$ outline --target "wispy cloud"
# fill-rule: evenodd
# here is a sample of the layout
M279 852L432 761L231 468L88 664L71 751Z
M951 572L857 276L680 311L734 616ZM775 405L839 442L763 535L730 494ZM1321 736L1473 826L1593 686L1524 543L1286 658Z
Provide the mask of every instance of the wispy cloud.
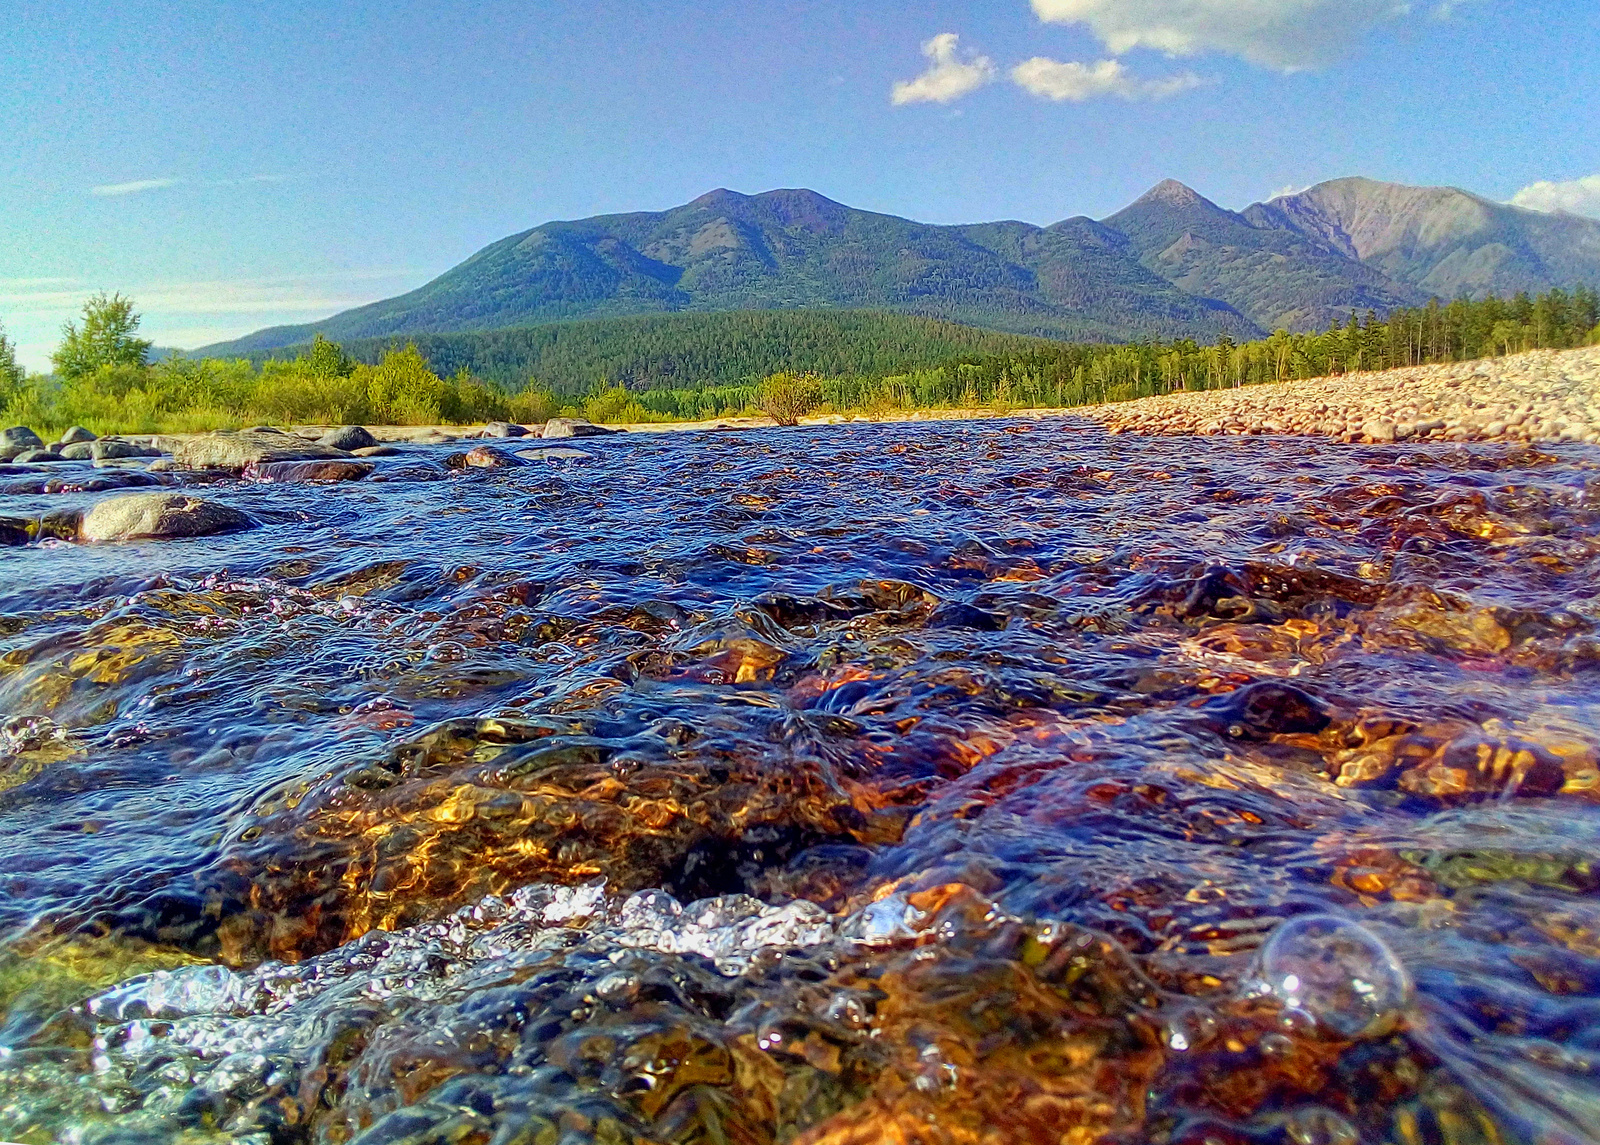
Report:
M1117 60L1104 60L1091 64L1058 61L1043 57L1035 57L1016 66L1010 74L1014 82L1035 96L1052 100L1080 102L1102 97L1113 97L1131 101L1164 99L1201 86L1205 81L1191 72L1162 79L1142 79L1133 75Z
M1510 200L1512 205L1545 212L1564 211L1569 213L1600 218L1600 173L1568 181L1538 181L1520 190Z
M180 184L182 180L175 178L157 178L136 180L125 182L101 185L91 188L90 194L101 197L120 197L167 188Z
M1180 0L1032 0L1033 9L1042 21L1086 25L1116 55L1143 47L1180 57L1210 50L1236 56L1262 66L1288 72L1323 66L1341 57L1377 25L1414 13L1427 11L1443 19L1471 0Z
M915 79L894 83L891 95L892 104L899 105L920 102L948 103L992 82L998 73L989 57L978 55L963 62L957 57L958 34L942 33L925 42L921 51L931 62L930 67Z
M290 176L275 174L255 174L236 178L196 179L171 178L145 179L96 186L90 189L90 194L99 197L122 197L179 186L216 187L237 187L250 185L279 183L287 181Z

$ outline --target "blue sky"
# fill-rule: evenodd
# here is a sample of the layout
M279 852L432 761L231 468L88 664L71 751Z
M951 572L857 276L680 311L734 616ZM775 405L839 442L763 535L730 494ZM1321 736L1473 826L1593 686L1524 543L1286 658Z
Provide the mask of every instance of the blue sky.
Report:
M43 368L63 322L94 289L134 296L157 343L190 347L271 324L310 320L418 285L495 239L553 218L674 206L719 185L747 192L805 185L850 205L936 222L1105 216L1169 176L1230 207L1349 173L1408 183L1457 185L1489 197L1600 214L1600 3L1582 0L1002 0L893 4L856 0L590 2L364 3L0 1L0 317L30 367Z

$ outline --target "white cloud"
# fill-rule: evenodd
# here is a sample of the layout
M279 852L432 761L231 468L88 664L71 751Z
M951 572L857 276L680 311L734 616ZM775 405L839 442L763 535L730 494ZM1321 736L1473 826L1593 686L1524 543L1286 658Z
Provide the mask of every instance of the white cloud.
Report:
M1164 79L1147 80L1132 76L1118 60L1104 60L1091 64L1057 61L1043 57L1035 57L1016 66L1010 74L1014 82L1035 96L1052 100L1081 102L1098 97L1112 96L1126 100L1163 99L1200 86L1204 81L1191 72Z
M1311 185L1286 184L1275 191L1268 198L1268 202L1297 195L1309 189Z
M167 188L179 184L181 180L174 178L156 178L95 186L91 190L90 194L101 197L118 197Z
M1539 181L1517 192L1510 200L1512 205L1547 212L1560 211L1600 218L1600 174L1563 182Z
M1178 57L1212 50L1234 55L1266 67L1287 71L1313 68L1337 59L1370 29L1383 22L1425 8L1442 18L1469 0L1427 0L1422 4L1405 0L1032 0L1033 9L1043 22L1086 25L1117 55L1142 46Z
M996 77L996 67L988 57L976 55L963 64L956 56L958 37L955 33L941 33L924 43L921 52L933 62L927 70L913 80L897 82L893 86L891 98L894 105L922 102L948 103L992 82Z

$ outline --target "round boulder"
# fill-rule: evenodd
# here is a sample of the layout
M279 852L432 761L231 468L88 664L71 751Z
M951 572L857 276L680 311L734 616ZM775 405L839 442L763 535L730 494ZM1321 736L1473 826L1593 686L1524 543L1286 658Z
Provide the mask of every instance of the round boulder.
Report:
M63 460L74 461L93 460L93 442L81 441L63 444L59 451L59 455Z
M376 447L381 443L366 428L359 426L348 425L324 432L318 440L322 444L351 453L356 450Z
M98 436L83 426L73 426L62 435L59 444L65 446L96 441Z
M79 528L79 538L89 542L98 542L207 536L254 527L254 520L238 509L185 494L161 492L124 495L107 499L93 506L84 516Z
M0 430L0 451L22 452L26 450L43 448L45 443L33 430L23 425Z
M13 459L16 463L23 464L50 463L60 462L66 459L46 448L34 448L18 454Z
M520 465L522 462L488 446L478 446L467 452L462 459L462 466L473 468L500 468Z

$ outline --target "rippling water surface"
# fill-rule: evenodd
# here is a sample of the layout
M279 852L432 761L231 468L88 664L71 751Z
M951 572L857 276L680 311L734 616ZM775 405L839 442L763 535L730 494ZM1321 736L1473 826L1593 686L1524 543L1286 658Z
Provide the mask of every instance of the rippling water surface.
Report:
M1181 1142L1196 1145L1591 1141L1600 1122L1600 454L1582 447L1355 447L1292 439L1136 439L1057 422L986 422L614 438L582 443L593 458L494 471L448 472L442 447L388 460L373 480L332 486L211 483L203 494L249 510L262 528L208 540L0 549L0 1139L34 1142L811 1143ZM0 514L40 514L104 494L0 496Z

